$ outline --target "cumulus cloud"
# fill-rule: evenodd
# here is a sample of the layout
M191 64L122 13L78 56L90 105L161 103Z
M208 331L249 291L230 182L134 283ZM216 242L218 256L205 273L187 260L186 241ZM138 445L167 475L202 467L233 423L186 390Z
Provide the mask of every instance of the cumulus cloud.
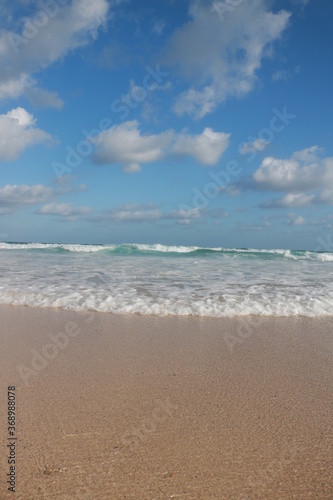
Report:
M240 151L241 154L247 154L255 152L262 151L271 143L261 138L258 138L251 142L244 143L241 148Z
M53 189L49 187L42 185L35 185L31 186L25 185L6 185L0 189L0 206L18 207L26 205L32 205L46 202L53 198L55 194Z
M65 215L66 210L75 210L70 204L62 203L56 203L56 199L71 192L81 192L87 188L82 184L76 186L72 183L73 179L71 176L65 176L62 178L56 179L55 186L46 186L42 184L34 185L28 185L24 184L18 185L6 185L0 188L0 209L2 214L7 213L12 213L27 206L46 204L38 213L44 213L48 210L58 211L57 215L61 215L60 211ZM86 207L79 207L85 214ZM71 215L80 215L78 211L76 214L72 213Z
M271 157L265 158L258 169L253 175L253 185L256 189L288 193L281 199L268 201L263 205L267 207L301 207L316 203L322 203L333 204L333 157L323 157L323 150L317 146L312 147L296 152L288 159L279 159Z
M193 135L184 132L177 135L172 129L155 135L149 134L144 135L140 133L138 121L134 120L122 124L113 126L101 135L95 158L98 163L119 163L123 166L123 170L128 173L140 172L141 168L140 164L156 162L164 159L172 155L181 156L190 156L196 159L200 163L204 165L215 165L229 145L229 139L230 135L222 132L216 132L209 128L205 128L201 134Z
M267 190L293 192L301 192L312 191L315 189L323 189L329 186L333 187L333 158L328 157L324 158L320 158L321 150L316 146L296 152L292 155L290 159L278 159L271 157L265 158L257 171L253 174L253 178L258 187Z
M283 10L275 13L269 10L268 3L264 0L249 0L245 2L240 2L233 8L225 9L226 3L218 0L211 1L193 0L190 4L189 13L191 20L176 30L168 44L166 51L166 59L168 63L178 66L180 72L184 78L191 82L191 87L180 95L175 104L174 111L180 115L187 113L198 119L213 111L220 104L230 97L242 97L253 89L257 80L257 73L260 68L265 57L272 54L272 46L281 36L288 24L290 13ZM221 8L224 15L220 17Z
M173 135L172 131L165 132L158 135L141 135L138 126L138 122L135 120L123 124L114 126L107 130L101 137L101 142L97 150L96 158L99 163L118 163L122 164L125 170L129 172L139 171L140 163L151 163L165 158L166 150L172 141Z
M23 24L20 31L4 29L0 32L0 66L7 69L0 74L0 98L17 98L30 88L34 88L35 82L32 78L33 74L66 56L69 52L85 45L96 38L100 27L107 19L109 5L107 0L74 0L66 5L60 5L60 2L54 2L52 7L46 2L41 2L31 16L23 18ZM59 106L60 102L51 98L51 105ZM41 101L46 99L42 92ZM39 91L34 89L35 94Z
M23 94L26 90L34 84L34 80L30 78L26 73L22 73L15 77L6 77L3 75L0 76L0 99L11 98L16 98ZM1 52L0 54L0 62L1 60Z
M206 127L201 135L191 135L183 133L176 138L173 148L173 152L177 155L188 156L192 156L200 163L204 165L215 165L221 156L229 146L229 141L230 135L222 132L215 132L210 128Z
M164 218L167 219L175 220L177 224L184 225L189 225L194 219L198 219L200 218L202 214L202 210L198 208L191 208L187 210L181 209L168 213L164 215Z
M301 193L289 193L280 199L274 200L270 200L262 204L261 206L267 208L297 208L304 207L310 205L316 198L315 194L309 195Z
M72 220L76 219L79 216L88 214L92 212L91 208L87 206L74 207L72 203L48 203L50 204L43 205L36 213L43 215L54 215L66 218Z
M52 140L51 136L44 131L36 127L36 120L33 115L27 112L24 108L19 107L4 114L0 115L0 160L5 161L15 160L26 148L35 144L48 142Z

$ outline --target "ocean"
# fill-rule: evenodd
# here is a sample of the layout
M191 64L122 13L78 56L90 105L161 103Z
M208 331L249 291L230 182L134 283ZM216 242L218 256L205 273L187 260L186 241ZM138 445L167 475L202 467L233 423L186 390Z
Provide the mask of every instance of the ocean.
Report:
M210 317L227 317L251 315L270 316L305 316L312 317L333 316L333 253L304 251L213 248L135 244L93 245L25 243L0 243L0 304L24 305L34 307L50 307L75 310L90 310L113 313L145 314L162 316L171 315Z

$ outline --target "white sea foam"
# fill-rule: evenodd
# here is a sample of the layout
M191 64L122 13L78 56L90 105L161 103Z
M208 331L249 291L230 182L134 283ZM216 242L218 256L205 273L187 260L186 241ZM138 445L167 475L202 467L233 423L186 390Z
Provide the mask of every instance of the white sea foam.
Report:
M321 254L317 254L316 257L317 260L323 262L333 262L333 254L323 253L319 253Z
M59 249L66 250L72 252L84 252L88 253L91 252L97 252L102 250L111 249L115 248L115 245L91 245L69 244L61 244L27 243L12 243L0 242L0 249L7 250L46 250Z
M58 247L60 245L53 244L33 243L12 243L0 242L0 249L9 250L18 250L39 249L45 249L54 247Z
M136 243L95 245L89 244L68 244L46 243L14 243L0 242L0 250L27 250L25 251L36 250L44 251L60 250L77 253L86 253L109 252L116 251L120 254L129 252L135 250L140 253L173 254L183 254L185 255L198 252L225 253L227 257L247 256L245 255L258 256L275 256L297 261L298 260L316 260L322 262L329 262L333 261L333 253L325 253L306 251L294 251L283 249L256 249L252 248L246 249L241 249L221 247L209 247L187 246L168 245L156 244L140 244Z
M29 244L29 252L21 251L27 245L13 244L8 251L8 243L0 247L0 303L47 307L57 307L75 310L90 309L103 312L166 315L192 315L218 317L254 314L265 316L333 316L333 261L331 253L299 252L293 253L287 250L225 250L209 253L198 247L177 247L158 245L64 245L44 244ZM137 253L131 253L134 248Z
M170 246L159 244L154 244L150 245L146 244L129 244L131 245L139 250L148 251L153 251L167 253L167 252L178 253L187 253L202 249L201 247L191 246ZM216 249L212 248L211 250L223 250L220 248L221 249Z
M154 298L123 293L113 294L103 294L88 292L74 293L68 294L67 290L59 290L55 291L50 289L42 292L0 292L0 304L22 305L34 307L51 307L75 310L92 310L111 313L123 313L164 316L170 315L220 317L228 317L254 315L265 316L305 316L312 317L333 315L333 294L329 297L280 297L279 301L273 302L269 295L243 300L240 296L236 298L231 296L220 296L218 300L204 298L195 300L190 297ZM218 302L222 299L222 303Z
M84 245L66 244L62 244L64 245L59 245L58 247L71 252L81 252L88 253L97 252L105 250L110 249L110 250L115 248L115 245Z

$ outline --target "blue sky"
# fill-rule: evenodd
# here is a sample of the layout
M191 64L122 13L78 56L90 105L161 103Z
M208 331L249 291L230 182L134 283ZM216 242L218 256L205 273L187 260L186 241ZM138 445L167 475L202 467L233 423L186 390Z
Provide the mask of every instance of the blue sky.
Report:
M331 20L333 15L333 3L327 0L163 0L157 1L111 0L19 0L15 3L4 0L0 16L0 239L11 241L98 243L132 242L234 247L287 248L332 250L333 213L332 86L333 77Z

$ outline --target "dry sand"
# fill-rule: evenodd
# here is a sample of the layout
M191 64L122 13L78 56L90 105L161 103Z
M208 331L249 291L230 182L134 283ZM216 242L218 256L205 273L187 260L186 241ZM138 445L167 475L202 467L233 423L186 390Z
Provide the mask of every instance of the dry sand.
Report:
M225 319L169 318L98 314L84 315L68 311L1 306L0 355L0 421L1 427L0 498L39 499L219 499L333 499L332 433L333 357L333 326L331 320L303 318L261 318ZM16 386L17 414L16 470L16 494L7 492L7 386Z

